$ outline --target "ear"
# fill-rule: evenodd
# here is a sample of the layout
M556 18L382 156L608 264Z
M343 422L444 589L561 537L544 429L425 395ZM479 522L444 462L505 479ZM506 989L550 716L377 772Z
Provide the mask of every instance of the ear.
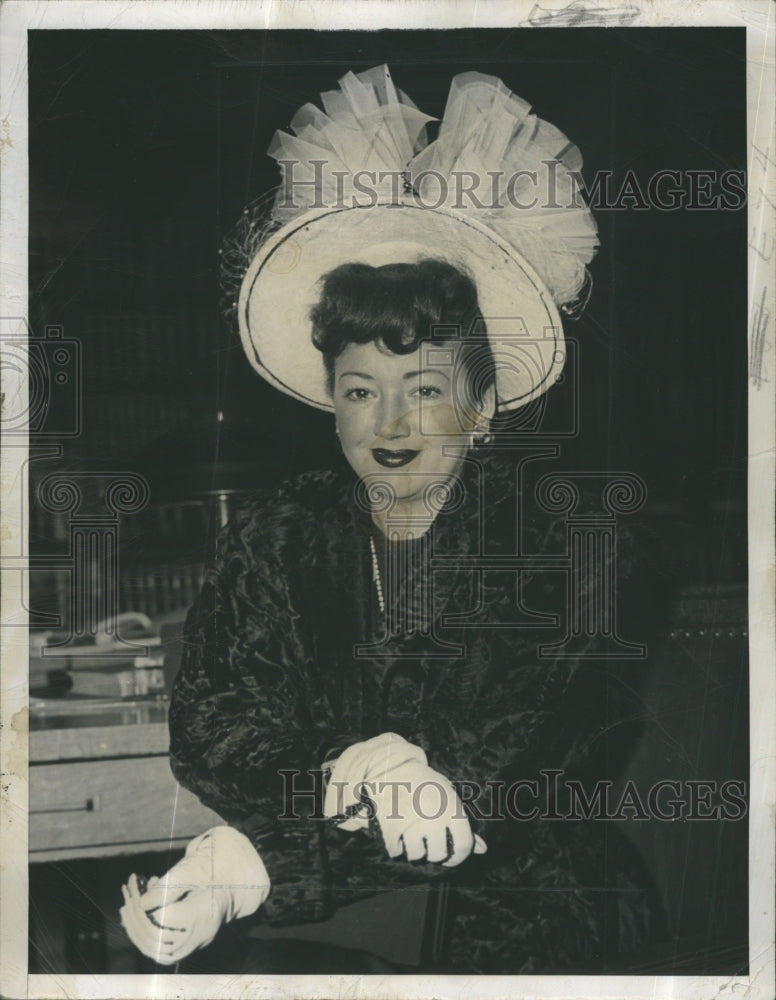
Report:
M496 412L496 392L495 385L490 385L485 392L478 412L477 421L479 426L485 425L486 431Z

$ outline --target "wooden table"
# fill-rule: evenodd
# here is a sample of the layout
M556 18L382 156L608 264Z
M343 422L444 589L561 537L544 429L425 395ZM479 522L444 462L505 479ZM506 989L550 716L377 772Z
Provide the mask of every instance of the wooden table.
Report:
M192 837L223 821L177 784L169 768L166 703L124 703L118 702L77 709L71 704L32 712L30 743L29 857L32 862L111 856L184 847Z

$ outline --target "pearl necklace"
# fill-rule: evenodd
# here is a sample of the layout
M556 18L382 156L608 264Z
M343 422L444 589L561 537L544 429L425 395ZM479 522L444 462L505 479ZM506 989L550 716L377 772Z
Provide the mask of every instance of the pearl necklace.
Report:
M379 564L373 536L370 531L369 537L372 562L373 580L376 588L378 604L382 615L385 611L385 605Z

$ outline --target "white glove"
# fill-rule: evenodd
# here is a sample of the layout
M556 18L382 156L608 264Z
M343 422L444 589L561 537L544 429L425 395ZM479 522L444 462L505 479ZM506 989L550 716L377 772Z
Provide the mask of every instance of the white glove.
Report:
M386 733L347 748L333 765L324 800L324 816L333 817L357 810L337 826L348 831L367 828L372 814L376 817L389 857L397 857L405 852L408 860L425 860L442 863L446 867L456 867L473 853L481 854L487 850L485 842L472 831L461 801L449 780L428 766L425 752L394 733ZM371 808L362 802L362 793L370 800Z
M152 878L145 893L141 893L136 874L132 875L122 890L125 904L120 911L121 921L130 939L143 954L163 965L170 965L212 942L223 923L254 913L269 895L270 880L260 856L247 837L230 827L222 826L213 828L190 842L182 859L160 879Z

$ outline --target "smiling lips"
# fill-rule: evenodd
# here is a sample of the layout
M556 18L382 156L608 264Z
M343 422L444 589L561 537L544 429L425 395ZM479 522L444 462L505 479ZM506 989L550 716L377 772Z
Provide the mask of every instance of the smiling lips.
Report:
M372 454L376 462L382 466L389 468L397 468L409 464L419 453L419 451L407 449L399 450L377 448L372 450Z

